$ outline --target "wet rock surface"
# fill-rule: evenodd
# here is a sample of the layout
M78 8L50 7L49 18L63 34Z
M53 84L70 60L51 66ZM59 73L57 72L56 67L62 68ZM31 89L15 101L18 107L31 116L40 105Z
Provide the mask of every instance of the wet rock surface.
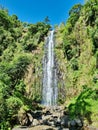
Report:
M41 110L37 111L35 111L24 113L19 117L20 124L22 127L15 128L12 130L81 130L81 129L83 125L82 121L79 119L70 120L69 115L70 114L66 111L65 111L64 107L54 106L56 107L45 107ZM25 127L26 126L28 127Z

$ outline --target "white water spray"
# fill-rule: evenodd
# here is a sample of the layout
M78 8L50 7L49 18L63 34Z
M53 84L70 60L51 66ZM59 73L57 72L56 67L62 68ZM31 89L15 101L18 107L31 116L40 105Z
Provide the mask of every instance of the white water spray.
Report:
M46 106L53 106L57 104L58 89L57 88L57 73L55 57L54 52L54 31L51 31L46 41L45 52L43 63L43 86L42 103L43 104Z

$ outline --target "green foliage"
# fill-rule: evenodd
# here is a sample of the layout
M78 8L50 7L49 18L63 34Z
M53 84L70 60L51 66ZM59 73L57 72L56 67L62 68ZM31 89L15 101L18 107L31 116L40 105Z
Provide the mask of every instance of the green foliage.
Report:
M72 59L71 62L71 66L73 70L78 70L78 62L76 58L74 59Z
M35 24L33 25L32 23L29 27L29 30L32 35L35 35L33 34L37 33L37 28Z
M17 114L17 112L19 109L23 104L20 98L12 96L9 96L11 97L6 100L6 104L8 109L9 115L10 116Z
M25 89L26 85L25 85L23 80L18 81L20 82L15 86L15 95L18 96L17 94L19 94L24 95L25 93Z
M96 25L94 28L90 30L90 34L92 39L93 45L93 51L95 54L98 49L98 43L97 45L98 37L98 27Z
M9 15L8 17L8 12L5 10L0 10L0 26L2 26L6 29L7 29L12 26L12 20L11 22Z
M95 24L95 22L97 18L98 6L97 7L98 3L98 0L90 0L88 1L87 1L84 7L85 12L85 16L86 24L89 25L94 26Z
M82 6L81 4L77 4L73 6L69 12L69 16L70 15L73 13L77 13L75 14L80 13Z
M74 103L71 103L68 108L70 113L71 118L80 117L86 118L86 120L90 123L92 123L92 120L91 115L95 113L95 111L93 110L97 108L95 107L98 105L95 105L97 101L98 101L97 96L96 90L92 90L92 89L87 87L86 85L84 88L84 89L80 94L74 101ZM93 106L94 104L95 106ZM94 109L93 108L94 107Z
M78 57L79 55L79 45L73 33L69 35L67 33L66 35L65 33L63 46L65 58L66 56L68 60L70 60L74 57Z
M36 49L39 43L41 43L41 41L44 41L44 37L48 34L47 33L51 27L50 25L43 22L39 22L35 24L28 24L28 31L27 35L25 35L23 43L25 51L26 50L27 50L31 51Z
M35 80L29 80L27 76L25 75L29 73L28 71L29 65L31 65L35 67L35 68L41 66L39 63L42 60L40 54L37 57L35 52L38 52L37 48L42 49L41 45L44 40L44 37L47 36L48 31L51 27L48 22L49 21L39 22L35 24L30 24L21 22L16 15L9 16L8 11L6 10L2 7L0 7L0 129L3 130L10 130L18 121L17 117L19 111L22 106L27 106L28 110L33 109L36 110L35 106L32 107L32 103L35 101L40 101L41 97L39 96L41 92L37 93L35 89L35 87L37 91L41 85L37 85L37 81L39 82L41 77L39 77L38 81L37 78L39 76L36 76L38 72L36 71L34 76L34 74L32 68L30 72L31 73L31 77L36 77L36 83L34 84ZM26 81L33 85L29 87L35 90L30 92L34 95L33 96L29 95L27 91L28 85ZM38 58L40 60L37 64ZM35 63L35 59L37 65L36 66Z
M92 123L92 125L96 125L98 128L98 120L97 116L98 114L98 110L96 109L98 106L98 99L96 98L98 93L98 17L98 0L88 0L83 6L79 4L73 6L69 13L69 17L66 23L62 26L56 27L56 38L57 46L55 50L57 55L59 67L60 74L62 74L60 77L60 82L63 82L64 85L59 85L59 93L60 91L59 98L59 102L64 101L65 99L65 104L68 103L69 105L69 109L71 118L79 117L83 117L85 119L90 123ZM64 95L63 97L62 99L62 95ZM71 101L70 105L69 101ZM97 122L97 124L94 123Z
M76 6L75 4L69 12L70 18L68 20L69 23L71 23L72 29L79 18L82 6L81 4L76 4Z
M23 54L19 55L21 54L18 55L17 53L17 58L16 56L13 60L13 62L11 62L9 68L8 67L8 72L7 72L9 76L10 76L12 81L14 81L13 85L14 84L15 85L18 81L19 80L22 78L26 70L28 65L29 65L30 61L30 55L26 55L25 53L25 55Z
M91 105L87 102L87 98L88 99L92 98L92 93L94 92L90 89L87 88L83 90L79 96L75 99L75 103L70 104L69 107L70 115L73 116L84 116L84 117L91 112L88 111L90 111L90 107Z

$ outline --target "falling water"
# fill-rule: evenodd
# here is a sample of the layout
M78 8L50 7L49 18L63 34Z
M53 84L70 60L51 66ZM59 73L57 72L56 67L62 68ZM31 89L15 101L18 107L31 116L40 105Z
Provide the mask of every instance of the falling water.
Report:
M45 53L43 63L43 92L42 99L43 97L42 102L42 103L47 106L53 106L57 104L57 97L58 93L57 88L57 76L56 72L57 74L56 70L57 72L56 66L56 62L54 52L54 31L50 31L50 33L46 41L45 49Z

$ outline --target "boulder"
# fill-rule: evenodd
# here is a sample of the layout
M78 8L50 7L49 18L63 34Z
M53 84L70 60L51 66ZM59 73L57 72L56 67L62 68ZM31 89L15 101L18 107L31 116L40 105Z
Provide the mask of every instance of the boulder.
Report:
M46 107L42 112L43 115L48 116L46 115L51 115L51 109Z
M31 125L33 121L33 117L32 117L31 113L28 113L22 109L21 109L18 114L18 119L21 126L30 126Z
M51 120L51 115L46 115L48 116L43 115L42 117L42 121L44 125L48 125L49 124L49 120Z
M33 111L32 114L33 118L37 119L41 119L42 115L42 111Z
M61 119L59 118L58 117L56 121L55 119L55 125L56 127L61 126Z
M70 125L69 117L70 116L66 115L62 117L61 118L61 126L68 128Z
M76 126L81 127L83 126L83 122L79 119L75 119L76 125Z
M22 113L19 117L19 119L20 125L25 126L29 125L28 124L28 118L26 113Z
M28 119L30 124L32 124L33 120L33 118L31 114L29 113L27 113Z
M40 122L36 119L34 119L32 125L32 126L36 126L40 124Z
M71 127L75 127L76 125L76 124L75 120L71 120L73 121L70 121L70 125Z

